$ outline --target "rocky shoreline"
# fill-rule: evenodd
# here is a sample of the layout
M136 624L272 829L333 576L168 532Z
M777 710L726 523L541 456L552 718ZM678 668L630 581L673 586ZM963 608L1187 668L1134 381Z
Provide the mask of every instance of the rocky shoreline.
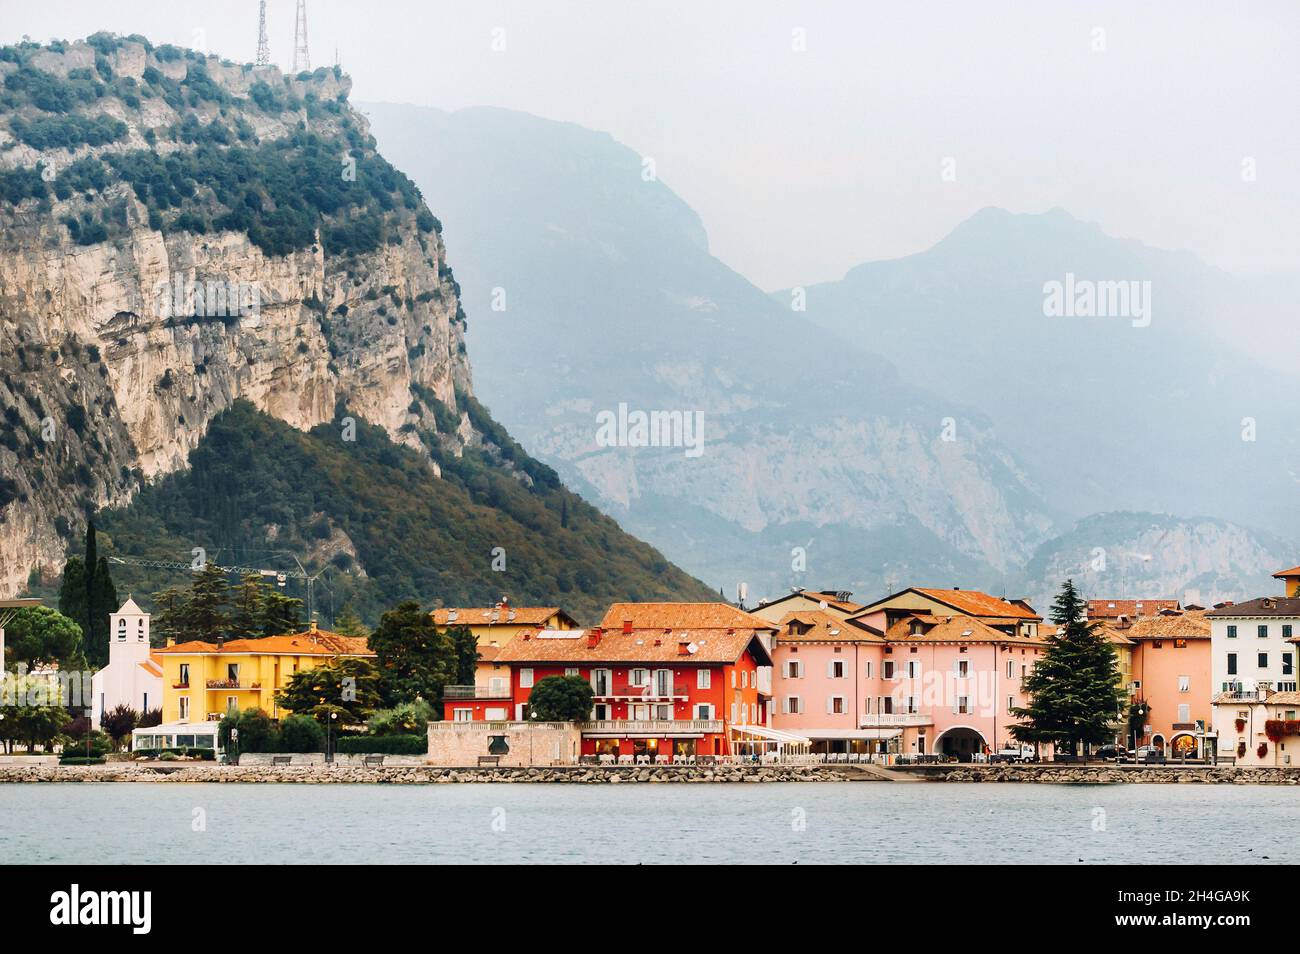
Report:
M1064 784L1121 784L1125 783L1186 784L1259 784L1292 785L1300 784L1300 768L1208 766L1204 767L1175 767L1149 766L1120 768L1115 766L993 765L964 765L925 775L926 780L960 783L1005 782Z
M567 783L571 784L767 782L828 782L849 780L844 773L823 766L773 766L663 767L643 766L609 767L506 767L496 768L413 766L304 765L300 766L226 766L206 763L178 766L172 762L164 768L136 763L108 763L100 766L14 765L0 766L0 783L80 782L177 783L431 784L446 783Z

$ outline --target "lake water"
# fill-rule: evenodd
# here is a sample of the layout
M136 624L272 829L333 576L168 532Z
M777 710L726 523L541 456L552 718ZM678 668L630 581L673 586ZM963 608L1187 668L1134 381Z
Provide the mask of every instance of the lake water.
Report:
M1300 821L1300 789L1274 786L822 783L577 785L539 784L350 785L82 783L78 784L0 784L0 813L6 822L2 861L29 863L532 863L994 863L1294 863L1300 860L1300 843L1288 836Z

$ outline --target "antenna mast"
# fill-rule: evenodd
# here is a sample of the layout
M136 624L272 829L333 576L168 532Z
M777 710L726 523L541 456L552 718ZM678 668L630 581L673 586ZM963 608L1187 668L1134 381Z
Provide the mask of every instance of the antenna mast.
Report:
M295 45L293 61L293 70L295 74L301 71L311 69L308 47L306 12L305 0L298 0L295 28Z
M267 31L266 14L266 0L261 0L259 12L259 24L256 66L268 66L270 62L269 44Z

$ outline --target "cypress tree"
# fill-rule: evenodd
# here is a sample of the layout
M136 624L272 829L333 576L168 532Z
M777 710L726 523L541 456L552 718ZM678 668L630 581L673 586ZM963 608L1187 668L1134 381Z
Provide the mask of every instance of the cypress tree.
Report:
M212 562L206 562L202 570L193 575L190 597L183 610L183 617L186 639L212 642L219 636L224 636L231 624L226 608L229 592L229 587L223 571Z
M1010 728L1016 740L1035 744L1052 743L1058 751L1077 753L1080 744L1101 744L1113 741L1121 701L1118 662L1114 649L1099 633L1099 625L1086 620L1086 604L1071 581L1067 579L1054 602L1051 617L1059 629L1048 640L1047 650L1021 685L1030 698L1027 707L1012 709L1022 723Z

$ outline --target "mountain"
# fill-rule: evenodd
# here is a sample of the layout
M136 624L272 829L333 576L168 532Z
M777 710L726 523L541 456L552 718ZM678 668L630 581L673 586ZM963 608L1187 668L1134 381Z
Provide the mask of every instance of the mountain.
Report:
M1300 532L1300 511L1294 505L1300 474L1300 435L1292 425L1288 397L1299 383L1295 375L1259 362L1259 356L1285 346L1267 312L1287 285L1236 278L1204 264L1188 253L1158 250L1134 241L1116 239L1058 209L1032 216L985 208L927 251L898 260L867 263L850 270L842 280L806 288L809 321L898 363L916 363L928 385L947 399L972 405L997 423L999 436L1025 461L1027 471L1052 500L1075 518L1098 512L1133 510L1210 515L1282 534ZM1146 315L1139 314L1132 297L1128 315L1070 317L1049 315L1051 283L1072 284L1079 302L1100 283L1136 283ZM774 300L789 300L788 291L774 294Z
M108 552L147 560L188 553L197 539L211 547L208 557L224 565L278 565L272 550L309 556L316 565L332 567L314 587L316 608L327 621L348 603L369 622L403 599L438 597L447 605L490 605L506 594L515 605L561 604L581 621L595 624L610 603L623 599L708 599L716 596L643 543L626 537L613 521L562 488L553 473L515 450L537 479L528 487L495 463L485 450L469 446L461 455L438 455L440 477L418 450L393 444L381 428L359 424L351 441L340 440L349 413L342 407L335 419L303 433L241 400L215 418L190 457L189 466L143 489L128 507L99 515ZM119 588L159 589L175 579L130 564L113 568Z
M452 113L420 107L373 104L363 106L384 152L409 171L442 215L466 303L477 316L468 333L480 393L515 436L590 501L713 587L747 581L754 598L818 580L865 592L918 576L991 585L1017 570L1055 527L1058 515L983 412L935 392L925 358L893 362L820 327L773 299L710 255L699 217L645 166L640 155L604 134L503 109L470 109ZM702 427L703 440L694 446L640 447L634 430L606 432L601 423L621 419L624 412L679 412Z
M347 104L350 80L336 68L289 76L131 37L98 34L81 43L22 44L0 49L0 592L13 593L39 568L59 567L87 512L107 507L118 551L187 560L193 546L240 555L256 548L311 547L311 541L339 542L353 580L338 584L372 610L393 597L481 599L557 594L579 587L593 614L601 597L624 599L635 593L693 599L710 592L564 491L553 471L529 457L475 399L464 335L467 318L436 219L412 182L377 152L364 119ZM489 577L491 543L506 548L508 573Z
M1041 609L1048 607L1062 579L1073 578L1086 598L1172 598L1208 606L1221 600L1241 600L1279 590L1271 574L1294 563L1294 549L1279 539L1213 518L1183 519L1166 514L1125 512L1097 515L1081 520L1068 532L1043 544L1028 564L1015 592L1027 595L1031 603Z

